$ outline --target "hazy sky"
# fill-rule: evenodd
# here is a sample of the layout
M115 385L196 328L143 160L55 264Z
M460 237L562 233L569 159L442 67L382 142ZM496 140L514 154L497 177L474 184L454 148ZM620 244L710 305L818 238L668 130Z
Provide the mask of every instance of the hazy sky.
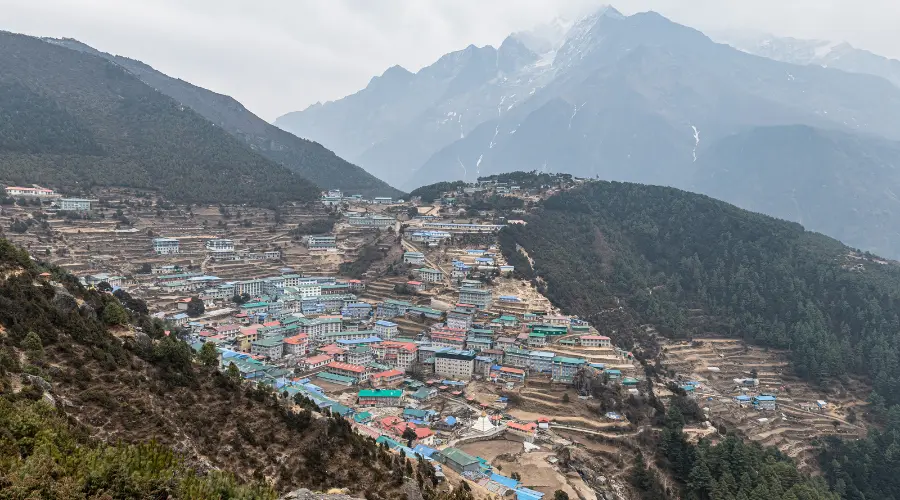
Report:
M314 103L339 98L365 86L371 77L397 63L414 71L435 61L440 55L472 44L498 44L511 32L526 29L560 15L569 18L610 2L585 0L38 0L0 0L0 29L34 35L76 38L101 50L141 60L168 74L234 97L267 120ZM751 29L804 38L843 40L893 58L900 58L900 0L624 0L611 4L626 14L652 9L678 22L702 29Z

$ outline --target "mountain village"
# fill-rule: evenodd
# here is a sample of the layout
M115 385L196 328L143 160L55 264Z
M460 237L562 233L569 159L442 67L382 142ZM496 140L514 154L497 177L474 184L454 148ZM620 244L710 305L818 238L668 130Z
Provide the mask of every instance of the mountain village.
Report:
M615 466L630 457L628 438L642 432L620 411L604 411L593 402L589 379L614 388L622 398L640 398L647 389L643 369L628 350L615 347L609 335L579 318L562 314L529 282L517 279L498 248L497 233L508 224L526 224L525 220L496 217L496 212L458 205L458 196L474 194L518 200L522 207L579 181L568 177L550 185L528 188L495 181L472 183L432 200L365 199L335 191L324 192L320 204L268 210L235 206L181 208L136 192L106 191L95 199L62 197L44 187L8 187L1 217L11 240L80 277L84 285L115 293L118 289L146 301L152 313L201 351L206 343L216 346L221 370L237 370L246 382L266 386L291 402L304 400L350 420L354 429L407 456L432 460L442 474L464 477L488 495L512 491L522 500L538 499L561 489L574 498L596 498L593 487L616 488ZM816 435L859 433L859 428L830 412L824 397L807 390L782 400L777 361L734 362L747 351L731 340L732 351L716 356L726 344L697 340L693 345L713 345L712 357L697 365L693 347L675 344L665 347L668 366L679 369L669 385L653 387L659 396L676 390L700 401L707 414L802 459ZM558 450L581 450L604 465L572 476L559 468ZM686 431L697 437L717 432L709 421ZM359 261L367 264L363 271L352 269Z

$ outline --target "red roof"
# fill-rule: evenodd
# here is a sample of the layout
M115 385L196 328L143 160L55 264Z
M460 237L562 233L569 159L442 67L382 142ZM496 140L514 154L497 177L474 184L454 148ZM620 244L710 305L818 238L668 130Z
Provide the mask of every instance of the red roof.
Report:
M508 428L525 432L534 432L538 426L534 422L530 422L525 424L514 422L510 422L506 424Z
M284 343L295 345L296 344L300 344L308 342L308 335L303 333L297 335L290 337L284 339Z
M408 281L407 284L410 285L419 286L417 285L422 285L422 282L416 281Z
M264 328L265 327L280 326L280 322L278 321L271 321L269 322L263 323Z
M390 377L403 376L404 372L398 369L393 369L374 374L372 378L386 378Z
M383 418L379 421L381 426L386 429L392 428L400 423L403 423L403 421L400 417L394 416L389 416Z
M226 324L228 325L223 325L215 327L214 330L218 332L225 332L235 330L240 328L238 325L234 324Z
M524 370L510 367L505 367L505 366L500 368L501 372L518 374L523 375L525 374Z
M313 356L306 359L306 364L317 364L330 361L333 359L331 356L322 354L322 355Z
M435 433L431 429L423 427L415 427L416 439L421 439L429 437Z
M323 353L331 355L343 354L346 350L340 347L335 344L330 344L325 346L319 347L317 350Z
M352 364L333 361L327 365L328 368L346 371L350 371L356 373L365 373L366 369L364 366L356 365Z

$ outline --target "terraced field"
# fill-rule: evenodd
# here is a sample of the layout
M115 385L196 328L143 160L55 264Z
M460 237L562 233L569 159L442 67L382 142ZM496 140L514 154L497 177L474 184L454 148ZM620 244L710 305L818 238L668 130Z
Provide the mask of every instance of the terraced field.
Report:
M662 355L664 366L676 373L680 382L693 381L701 384L694 394L702 408L707 409L711 421L728 429L738 429L751 440L769 446L774 446L799 461L803 468L812 464L813 440L828 435L836 435L849 438L865 435L865 428L853 422L853 410L868 393L868 389L856 380L845 386L836 382L827 384L822 388L814 387L792 375L786 352L749 346L740 340L717 338L701 338L691 342L671 343L664 346ZM761 393L771 393L777 396L777 409L772 411L758 410L751 404L739 404L733 397L744 394L752 397ZM749 378L755 369L759 382L758 387L744 387L736 383L734 379ZM820 410L816 404L818 400L827 401L827 407Z

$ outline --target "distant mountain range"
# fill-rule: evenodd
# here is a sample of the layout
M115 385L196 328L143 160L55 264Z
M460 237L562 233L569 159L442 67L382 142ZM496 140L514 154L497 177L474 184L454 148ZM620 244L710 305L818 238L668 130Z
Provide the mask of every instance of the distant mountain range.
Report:
M816 65L856 73L868 74L882 77L900 87L900 61L882 56L869 51L856 48L848 43L823 40L807 40L788 37L777 37L766 34L753 34L729 32L717 32L712 35L714 39L730 45L748 53L779 61L802 65Z
M227 132L250 146L252 150L326 189L337 188L349 193L371 196L403 196L402 192L393 188L359 167L344 160L317 143L295 136L268 123L245 108L242 104L231 97L213 92L176 78L170 77L137 60L101 52L76 40L68 39L45 39L45 41L72 49L102 57L120 66L150 86L192 109Z
M556 21L531 32L511 34L498 48L473 46L447 55L415 74L394 66L356 94L277 118L277 126L317 141L392 184L408 190L421 185L516 170L561 171L580 176L674 186L722 197L743 207L799 221L811 229L842 238L846 244L900 258L900 234L884 228L900 227L900 203L891 193L899 189L893 171L895 141L900 139L900 88L881 77L807 64L792 64L761 57L713 41L703 34L651 12L625 16L608 7L571 24ZM792 182L790 204L756 196L760 192L781 193ZM729 186L724 183L737 178L754 179L752 186ZM817 148L841 152L823 163ZM829 217L815 209L827 206L843 216ZM781 132L798 142L774 141ZM849 185L846 170L856 172Z
M285 167L254 152L248 146L188 107L149 86L124 68L105 59L59 46L28 36L0 32L0 181L16 183L37 183L72 192L85 192L95 186L122 186L153 190L169 199L182 202L270 204L282 201L312 201L318 198L321 188Z

